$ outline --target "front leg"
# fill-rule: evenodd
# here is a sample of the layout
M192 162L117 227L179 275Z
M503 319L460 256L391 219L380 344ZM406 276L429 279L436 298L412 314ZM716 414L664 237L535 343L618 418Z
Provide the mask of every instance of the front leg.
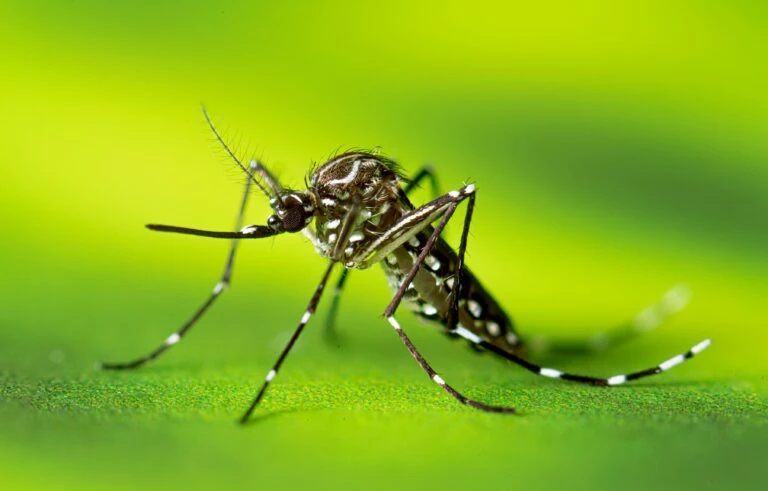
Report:
M396 319L394 315L406 292L447 223L453 215L459 203L465 199L469 198L470 207L464 221L464 233L462 239L462 248L466 248L466 238L471 218L471 211L475 198L475 186L471 184L460 190L451 192L402 217L389 233L389 239L381 244L382 250L391 252L403 242L425 228L438 217L442 218L426 243L385 311L384 315L416 361L430 378L459 402L482 411L498 413L516 413L513 407L489 405L466 397L447 383L437 373L413 344ZM454 309L456 302L451 302ZM378 251L374 257L379 257Z
M107 370L120 370L137 368L157 358L179 342L197 323L225 290L230 286L232 273L239 239L275 235L274 231L266 227L254 226L246 227L245 231L252 232L247 234L242 231L238 232L212 232L173 226L157 225L147 225L152 230L190 234L232 239L224 269L219 279L205 301L197 308L189 319L179 328L171 334L158 346L150 352L140 357L127 362L100 362L100 368ZM246 180L235 224L236 230L241 228L252 183L250 179ZM256 170L255 166L251 165L251 171Z

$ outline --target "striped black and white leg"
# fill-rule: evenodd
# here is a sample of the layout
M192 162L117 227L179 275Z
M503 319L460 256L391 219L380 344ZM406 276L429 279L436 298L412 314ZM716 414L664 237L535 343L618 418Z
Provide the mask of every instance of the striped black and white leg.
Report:
M325 334L327 339L332 341L337 339L337 334L335 329L335 325L342 293L351 271L350 269L344 269L341 274L334 289L330 307L325 324ZM412 191L425 179L429 179L433 196L435 198L440 195L439 187L435 171L430 165L426 165L419 170L407 183L404 188L403 192L407 195ZM262 178L271 186L270 182L275 179L265 170L266 174L261 173Z
M691 295L689 288L685 285L680 284L675 286L666 292L659 301L641 310L633 319L622 325L617 326L611 329L598 332L585 339L573 340L551 339L547 337L539 336L530 337L526 343L530 350L539 355L544 353L576 355L587 355L608 350L633 339L658 327L687 306Z
M257 395L239 421L243 424L246 423L250 416L262 399L269 385L276 375L290 351L299 337L308 321L314 313L334 267L342 256L342 252L348 243L353 226L360 214L361 208L361 203L359 199L355 199L346 214L340 228L336 245L332 253L332 259L315 291L297 328L275 364L268 373Z
M558 369L543 367L533 363L520 356L508 352L486 341L476 334L459 325L447 324L453 327L452 332L470 341L479 347L492 352L538 375L592 385L610 386L623 384L627 382L662 373L699 354L711 344L711 339L703 340L684 353L675 356L651 368L630 373L603 378L566 373ZM654 329L669 316L681 310L687 303L690 295L686 287L679 286L666 293L660 302L646 309L636 318L635 323L629 330L609 331L601 337L595 338L600 341L585 345L582 349L593 351L606 348L641 333ZM469 226L466 218L458 256L458 277L460 278L463 271L463 262ZM449 318L456 315L457 306L452 300ZM473 201L470 200L467 213L471 219ZM461 281L457 281L457 286L461 287Z
M393 315L388 315L387 320L399 336L409 351L429 377L433 381L447 392L458 401L463 404L486 412L503 413L515 413L515 409L511 407L489 405L466 397L448 384L435 371L414 346Z
M490 405L468 398L449 385L436 372L415 347L394 316L397 309L403 298L408 287L413 280L419 268L424 262L431 249L455 211L459 203L469 197L471 203L474 199L474 185L469 185L458 191L453 191L447 195L454 199L443 215L441 220L431 235L385 311L384 315L411 354L429 377L433 381L458 401L463 404L484 411L498 413L515 413L515 409L511 407ZM465 217L465 228L468 228L467 217ZM471 218L471 213L467 216Z
M155 359L181 340L207 311L221 294L230 286L234 262L238 245L238 239L233 239L228 254L223 273L206 300L183 325L182 327L167 337L163 343L148 354L128 362L118 363L101 362L100 367L107 370L117 370L137 368ZM252 182L249 177L246 181L235 225L235 230L241 230ZM256 163L251 163L251 172L257 170Z
M458 302L462 295L464 273L465 266L464 259L467 246L469 231L474 210L475 200L474 192L469 198L463 226L459 249L457 257L457 270L455 282L456 287L451 290L449 308L446 326L450 330L454 330L458 323Z
M484 340L475 334L459 326L454 332L483 348L496 354L516 364L537 375L591 385L609 386L618 385L631 381L662 373L697 355L707 348L711 343L710 339L703 340L684 353L675 356L653 367L644 370L603 378L566 373L557 369L540 366L529 361L524 358L507 352Z
M336 263L332 261L327 268L310 301L305 312L292 336L278 358L276 362L268 373L257 395L241 418L240 423L245 424L262 399L268 387L277 374L290 351L298 339L307 323L315 312L332 270Z

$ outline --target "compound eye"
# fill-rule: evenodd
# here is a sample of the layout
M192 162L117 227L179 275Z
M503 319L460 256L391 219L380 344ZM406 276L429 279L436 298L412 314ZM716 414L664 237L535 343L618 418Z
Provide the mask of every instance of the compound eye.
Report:
M291 203L286 209L284 216L282 217L283 225L283 229L288 232L296 232L304 228L305 224L305 212L301 203Z

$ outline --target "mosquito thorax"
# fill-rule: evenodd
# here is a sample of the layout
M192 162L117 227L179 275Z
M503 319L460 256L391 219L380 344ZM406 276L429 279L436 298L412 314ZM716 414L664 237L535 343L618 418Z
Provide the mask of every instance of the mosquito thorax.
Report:
M400 189L400 180L395 163L384 157L363 152L349 152L333 158L316 168L309 177L309 188L315 207L315 245L318 253L326 257L332 257L335 245L342 231L344 220L351 208L358 205L360 209L357 220L351 226L346 247L336 259L341 261L348 267L359 267L364 259L360 255L372 241L379 237L406 211L397 206Z
M300 231L306 227L311 222L315 212L315 208L308 193L304 192L284 192L269 201L275 213L268 218L267 225L274 230L292 233Z

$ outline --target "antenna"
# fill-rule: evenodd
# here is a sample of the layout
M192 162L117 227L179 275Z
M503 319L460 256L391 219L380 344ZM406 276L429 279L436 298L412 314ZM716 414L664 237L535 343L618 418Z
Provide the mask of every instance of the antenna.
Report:
M269 199L272 197L262 184L256 178L241 162L235 155L220 135L213 124L206 109L205 105L202 105L201 107L205 119L207 123L217 140L245 174L252 180L265 196Z

